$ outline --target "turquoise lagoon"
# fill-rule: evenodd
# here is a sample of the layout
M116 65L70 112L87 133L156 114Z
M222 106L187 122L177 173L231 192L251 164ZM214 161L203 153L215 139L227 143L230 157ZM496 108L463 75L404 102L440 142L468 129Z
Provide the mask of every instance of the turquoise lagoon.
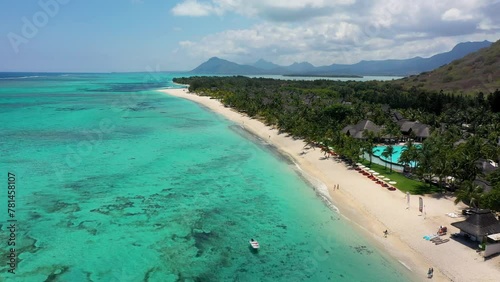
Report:
M263 141L253 137L239 127L191 102L165 95L154 90L163 87L175 87L171 80L175 74L164 73L145 74L0 74L0 123L2 127L0 168L6 184L8 171L16 176L15 215L15 253L18 259L15 274L9 273L8 257L10 253L6 192L1 201L2 216L0 237L1 281L410 281L410 273L396 261L388 257L339 214L330 209L298 173L293 163L279 155ZM256 253L250 251L248 241L252 237L261 243L261 250Z

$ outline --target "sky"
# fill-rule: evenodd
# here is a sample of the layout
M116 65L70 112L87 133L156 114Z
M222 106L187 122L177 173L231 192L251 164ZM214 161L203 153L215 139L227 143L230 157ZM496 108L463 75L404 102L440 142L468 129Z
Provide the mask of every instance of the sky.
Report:
M316 66L329 65L335 63L356 63L362 60L403 59L417 56L426 57L451 50L459 42L488 40L493 42L500 39L500 0L255 0L25 0L25 1L0 1L0 71L89 72L170 71L181 71L190 70L214 56L243 64L250 64L262 59L283 65L307 61Z

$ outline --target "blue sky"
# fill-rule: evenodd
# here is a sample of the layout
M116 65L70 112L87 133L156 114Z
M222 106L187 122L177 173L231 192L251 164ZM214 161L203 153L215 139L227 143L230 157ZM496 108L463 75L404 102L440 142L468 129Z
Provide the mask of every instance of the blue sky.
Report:
M500 20L497 14L500 9L500 1L496 0L431 0L412 1L394 0L252 0L104 0L35 0L30 1L0 1L0 8L0 71L58 71L71 72L144 71L149 68L160 70L189 70L211 57L216 56L241 63L251 63L261 58L284 65L305 61L318 65L337 63L354 63L364 59L407 58L417 56L425 57L449 50L459 42L488 40L493 41L500 39Z

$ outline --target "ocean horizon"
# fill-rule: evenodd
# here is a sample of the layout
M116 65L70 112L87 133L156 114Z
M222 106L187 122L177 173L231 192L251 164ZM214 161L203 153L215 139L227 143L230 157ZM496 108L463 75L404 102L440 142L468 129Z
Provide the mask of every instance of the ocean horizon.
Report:
M9 273L7 260L0 266L4 281L325 281L412 281L411 273L400 263L388 255L354 224L330 207L315 190L292 161L280 154L264 140L255 137L239 126L192 102L160 93L157 89L182 87L171 82L173 78L186 73L15 73L0 73L0 122L3 126L3 141L0 145L2 174L12 173L16 176L15 216L16 224L15 253L17 257L16 274ZM262 248L256 253L248 246L250 238L258 240ZM0 250L1 256L6 259L11 252L6 244ZM8 229L8 219L5 215L1 225L1 231ZM0 238L1 242L8 242L7 232L2 232ZM2 207L7 211L7 201L2 201Z

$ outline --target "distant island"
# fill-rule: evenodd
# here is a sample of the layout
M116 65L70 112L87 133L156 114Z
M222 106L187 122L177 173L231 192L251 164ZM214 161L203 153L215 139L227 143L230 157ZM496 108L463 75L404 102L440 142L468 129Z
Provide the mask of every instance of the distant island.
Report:
M283 76L288 77L320 77L339 78L363 78L363 76L359 75L351 75L333 74L310 74L304 73L306 74L302 74L298 73L300 74L283 74Z

